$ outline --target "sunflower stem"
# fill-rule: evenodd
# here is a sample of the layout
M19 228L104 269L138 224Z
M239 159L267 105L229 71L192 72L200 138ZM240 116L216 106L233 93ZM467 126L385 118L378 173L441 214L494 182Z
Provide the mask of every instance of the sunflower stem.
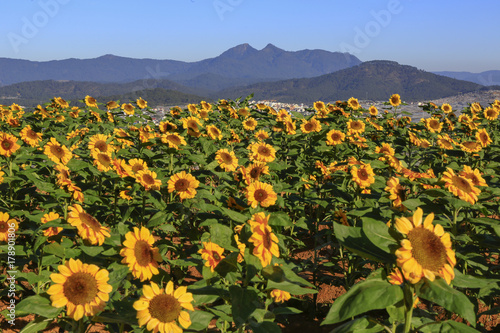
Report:
M405 314L405 325L404 332L406 333L410 332L411 328L411 324L413 311L413 306L415 286L414 285L410 283L406 283L403 290L404 292Z

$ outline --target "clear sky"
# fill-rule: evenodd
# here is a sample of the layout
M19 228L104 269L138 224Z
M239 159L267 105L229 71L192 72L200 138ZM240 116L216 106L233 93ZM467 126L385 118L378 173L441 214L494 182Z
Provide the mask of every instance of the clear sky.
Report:
M237 44L247 43L259 50L269 43L288 51L319 49L352 53L362 61L377 60L391 60L429 71L463 71L478 72L495 69L500 70L500 27L499 22L500 0L372 0L103 0L0 0L0 57L43 61L73 58L88 59L107 54L136 58L170 59L185 61L196 61L217 56Z

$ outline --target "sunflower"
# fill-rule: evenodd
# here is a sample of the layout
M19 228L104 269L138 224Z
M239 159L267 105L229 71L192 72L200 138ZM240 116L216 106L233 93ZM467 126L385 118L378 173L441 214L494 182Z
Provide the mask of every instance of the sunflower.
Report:
M251 182L259 180L260 176L263 174L269 174L269 167L263 162L255 162L246 167L241 170L244 175L247 184L250 184Z
M96 102L95 98L91 97L92 96L87 95L84 100L85 104L89 107L97 107L95 108L99 107L97 105L97 100Z
M108 143L110 140L110 135L98 134L96 134L91 137L90 136L90 140L88 144L88 148L91 152L92 155L99 153L104 153L110 155L114 150L115 152L115 148L112 144Z
M378 114L378 110L375 106L371 105L373 106L370 106L369 111L370 115L373 116L377 116Z
M401 98L399 94L395 94L391 95L391 96L389 100L390 105L391 103L391 106L396 107L400 105L401 103Z
M350 120L352 119L348 120L347 125L348 131L353 134L360 134L364 132L365 130L365 123L361 120Z
M447 171L444 172L441 181L445 182L445 188L456 196L465 201L474 204L478 200L478 196L481 191L475 187L471 179L455 174L451 168L447 168Z
M359 167L359 168L356 166L352 166L351 171L352 178L354 182L356 182L359 186L359 187L363 189L368 187L375 182L374 173L372 168L370 164L364 164Z
M140 327L146 325L147 330L155 332L169 332L182 333L182 329L178 326L177 322L186 330L191 324L190 314L182 309L194 311L192 304L193 300L192 293L187 293L187 287L183 286L174 289L173 281L169 281L165 289L161 288L155 283L151 281L151 285L144 285L142 289L143 295L132 305L137 312L137 318Z
M216 154L216 159L220 166L220 167L226 171L235 171L238 165L238 160L235 155L236 154L232 151L230 152L226 149L219 149Z
M454 141L448 136L450 135L447 134L443 135L438 135L437 143L440 148L443 149L450 150L454 149L454 145L453 147Z
M269 138L269 133L267 131L263 130L258 130L254 135L255 138L261 141L265 140Z
M476 134L476 141L480 143L482 147L486 147L493 142L485 128L482 129L477 131Z
M288 120L287 119L284 123L285 125L285 129L288 135L295 135L296 133L296 121Z
M206 130L209 136L214 140L221 140L223 136L222 137L222 132L214 125L208 125L206 128Z
M148 170L148 166L147 166L146 162L141 159L132 159L129 161L130 169L134 177L136 176L139 171L144 170Z
M499 115L499 113L498 109L490 107L489 107L484 110L484 117L488 120L492 121L497 119Z
M56 220L60 218L60 215L54 212L51 212L44 214L40 221L44 224L48 222ZM49 237L54 236L60 233L63 229L62 227L50 227L48 228L43 230L44 236Z
M0 212L0 242L7 242L9 237L8 237L12 232L12 228L14 228L14 232L18 230L19 226L19 225L16 219L11 219L8 213L6 213ZM9 229L11 229L10 231L9 233Z
M440 133L442 129L443 125L437 118L427 118L429 119L425 119L425 125L428 131L432 133Z
M131 177L132 172L131 168L127 163L125 160L121 159L114 158L112 161L112 165L113 169L121 178L130 177Z
M349 107L353 110L357 110L361 107L357 98L352 97L347 101L348 107Z
M244 130L251 131L255 130L256 127L258 123L257 122L254 118L250 117L248 118L242 122Z
M134 227L134 230L127 233L123 242L124 248L120 250L120 255L124 257L121 262L127 264L133 276L141 281L150 280L155 275L159 274L158 266L158 262L163 261L157 247L153 247L154 241L153 236L147 228L143 227L140 228Z
M197 193L196 189L199 185L199 181L194 177L190 174L183 171L175 174L168 180L168 192L171 193L175 191L179 196L181 200L193 198Z
M475 186L484 186L484 187L488 186L486 182L482 176L480 171L477 169L471 170L473 169L469 166L465 165L463 167L463 171L459 172L459 176L464 177L471 180L472 184Z
M135 176L136 178L136 182L140 183L144 187L146 191L154 190L158 190L159 192L161 185L161 180L157 179L157 175L156 172L149 170L142 170L137 172Z
M234 235L234 239L239 250L238 256L237 258L237 262L240 263L244 261L244 257L246 246L246 244L239 241L239 236L240 235L236 234ZM235 231L237 230L235 226Z
M284 109L280 109L276 116L276 121L281 122L285 122L287 120L291 119L291 117L289 113Z
M145 109L147 106L147 101L146 101L140 97L136 100L136 105L141 109Z
M277 289L273 289L270 293L270 295L274 300L274 301L278 303L280 302L284 302L290 299L291 298L291 294L288 292Z
M36 147L42 139L42 133L38 133L33 130L30 125L25 126L20 132L21 138L26 144L28 144L33 147Z
M326 108L325 103L321 101L317 101L313 103L313 106L316 111L322 110Z
M256 228L260 225L268 225L270 215L267 215L263 212L259 212L254 214L253 214L250 220L247 221L247 222L250 227L252 232L253 232L255 228Z
M191 116L189 117L180 119L183 125L183 128L186 129L190 130L193 132L200 132L200 129L203 128L203 127L199 118Z
M482 144L474 141L465 141L460 144L460 147L462 151L470 153L474 153L479 152L482 148Z
M0 170L0 184L3 183L4 178L2 177L6 174Z
M128 115L134 115L135 111L135 110L134 106L130 103L123 103L121 107L122 110Z
M72 153L66 146L59 144L57 140L53 136L49 142L45 145L44 154L56 164L62 164L66 165L72 157Z
M252 235L248 240L253 243L254 247L252 254L259 258L262 266L265 267L271 264L272 258L274 254L275 257L279 257L279 249L278 244L279 240L273 232L270 226L266 224L256 224L252 231Z
M209 103L205 101L201 101L200 103L200 107L201 105L202 109L207 110L212 110L212 105Z
M18 139L14 136L10 134L0 132L0 155L2 155L8 157L10 156L20 148L20 145L16 143Z
M203 248L198 251L201 255L202 258L205 262L205 266L210 268L211 272L214 272L215 267L226 257L223 254L224 250L225 249L216 244L211 242L202 242Z
M312 118L308 120L302 119L302 123L300 127L302 132L307 134L308 133L315 132L319 132L320 131L322 127L320 122L314 117L312 117Z
M389 198L391 200L394 207L399 207L403 209L404 209L404 207L401 202L405 200L405 190L400 184L400 183L399 179L395 177L391 177L387 182L384 190L390 193Z
M246 196L248 203L252 208L256 208L259 204L262 207L267 207L275 204L276 200L277 200L277 196L273 189L272 185L268 184L259 181L255 181L249 185L246 189Z
M78 229L78 233L84 240L88 240L92 245L102 245L106 237L110 237L110 229L101 225L98 220L84 210L79 204L74 204L69 208L68 217L68 223L74 226Z
M423 222L423 212L421 208L417 208L415 212L411 218L402 217L396 219L395 225L397 230L407 237L400 242L402 247L395 251L397 258L397 264L401 268L406 279L411 283L416 284L423 278L433 281L436 276L440 276L449 284L454 277L453 267L455 266L456 262L455 254L451 247L452 245L449 234L444 231L441 225L433 225L434 213L429 214Z
M250 156L249 155L251 161L267 162L266 163L274 161L276 156L275 155L275 149L270 145L263 142L257 142L259 143L254 143L250 144L247 148L251 151Z
M395 152L395 151L391 146L389 143L381 143L383 144L379 147L376 147L375 149L375 153L377 153L387 155L394 156Z
M99 152L95 152L97 153L93 153L94 160L93 163L97 168L98 170L102 172L106 172L112 169L113 168L113 164L111 156L110 154Z
M76 321L80 320L84 316L93 316L104 309L105 304L109 299L109 294L112 290L112 286L107 283L109 279L109 272L105 269L99 269L99 267L93 264L84 264L79 259L75 260L71 258L63 265L58 266L58 273L53 273L49 276L53 283L47 291L54 307L60 308L66 305L67 315L71 317Z
M452 108L450 104L444 103L441 106L441 110L446 114L448 114L452 112Z
M173 133L162 134L161 137L161 141L164 143L168 144L169 148L172 148L179 149L179 146L184 145L186 145L186 142L184 138L180 135L172 132Z
M173 132L177 129L177 125L174 124L174 123L167 121L161 121L159 125L160 132L164 133L169 132Z
M106 106L107 110L112 110L120 107L120 106L117 102L113 101L110 101L106 103Z
M326 145L331 145L333 146L341 144L345 139L345 134L338 130L331 129L326 135L327 139L326 143L328 144Z

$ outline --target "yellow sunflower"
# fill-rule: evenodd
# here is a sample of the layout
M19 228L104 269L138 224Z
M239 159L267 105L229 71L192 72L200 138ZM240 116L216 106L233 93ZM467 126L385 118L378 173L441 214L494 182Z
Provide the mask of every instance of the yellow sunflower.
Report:
M8 157L10 156L20 148L20 145L16 143L18 139L14 136L10 134L0 132L0 155L2 155Z
M120 255L124 257L121 262L127 264L133 276L141 281L150 280L155 275L159 274L158 266L158 262L163 261L157 247L153 247L154 241L153 236L147 228L143 227L140 228L134 227L134 230L125 234L125 239L123 243L124 248L120 250Z
M95 98L91 97L92 96L87 95L84 100L85 104L89 107L97 107L95 108L99 107L97 105L97 100L96 102Z
M445 232L441 224L433 225L434 213L429 214L422 222L423 216L423 212L421 208L417 208L412 217L408 218L404 217L396 219L395 225L397 230L407 237L401 241L401 247L395 253L397 257L397 264L401 268L406 279L411 283L416 284L423 278L433 281L437 275L442 278L449 284L454 277L453 267L455 266L456 262L455 254L451 247L452 245L449 234Z
M175 174L168 180L168 192L170 193L174 192L179 196L181 200L193 198L197 193L196 189L199 185L199 181L194 177L190 174L183 171Z
M189 313L183 309L194 311L192 303L193 299L192 293L187 293L187 287L183 286L174 289L173 281L169 281L165 289L161 288L155 283L151 281L151 285L144 285L142 289L142 296L132 305L137 312L137 318L140 327L146 325L147 330L154 332L171 333L182 333L182 329L177 325L179 324L186 329L191 325L191 321Z
M285 129L288 135L292 135L296 134L296 121L288 120L287 119L284 123L285 125Z
M154 190L158 190L159 192L162 183L161 180L157 179L157 175L156 172L149 170L142 170L137 172L135 176L136 178L136 182L140 183L144 187L146 191Z
M141 159L130 159L129 162L130 169L134 177L136 177L137 173L140 171L149 169L146 163L146 162Z
M371 105L373 106L370 106L369 111L370 115L373 116L377 116L378 114L378 110L375 106Z
M25 126L20 132L21 138L26 144L28 144L33 147L36 147L42 139L42 133L38 133L33 130L30 125Z
M456 143L450 138L448 134L444 134L446 135L438 135L437 143L440 148L443 149L450 150L454 149L454 145L452 144Z
M125 160L121 159L114 158L112 161L112 165L113 169L119 176L123 178L127 177L131 177L132 173L131 167L129 166Z
M325 109L326 107L324 102L321 101L317 101L313 103L313 106L316 111Z
M110 229L101 225L97 219L83 210L83 208L78 204L74 204L69 208L68 215L68 221L71 225L76 227L80 236L85 240L89 241L90 244L95 245L102 245L106 237L110 237Z
M44 154L56 164L62 164L66 165L72 157L72 153L66 146L59 144L57 140L53 136L49 142L45 145Z
M0 170L0 184L3 183L4 178L2 177L6 174Z
M480 143L482 147L486 147L493 142L489 135L485 128L478 130L476 133L476 141Z
M110 101L106 103L106 106L107 110L112 110L120 107L120 106L117 102L113 101Z
M488 186L486 182L482 176L481 172L477 169L472 170L471 166L464 165L462 170L459 174L459 176L464 177L471 180L472 184L475 186L481 186L485 187Z
M238 165L238 160L236 157L234 152L232 150L231 152L226 149L219 149L216 154L216 159L220 166L220 167L226 171L235 171Z
M279 249L278 244L279 240L273 232L270 226L266 224L256 224L252 231L253 232L249 240L254 246L252 253L259 258L262 266L265 267L272 263L272 256L279 257Z
M268 207L274 205L277 199L277 196L273 189L272 185L268 184L258 181L253 181L246 189L246 196L248 203L252 208L256 208L259 204L262 207Z
M352 134L360 134L364 132L365 130L365 123L361 120L350 120L352 119L348 120L347 125L348 131Z
M54 212L51 212L44 214L42 218L41 217L41 222L44 224L58 219L61 218L59 214ZM63 229L62 227L50 227L48 228L43 230L44 236L49 237L54 236L60 233Z
M443 125L437 118L427 118L429 119L425 119L425 125L428 131L432 133L440 133L442 129Z
M183 128L186 129L190 130L194 132L200 132L200 129L203 128L203 127L199 118L191 116L189 117L180 119L183 125Z
M242 167L240 170L242 173L244 177L245 181L248 185L254 181L260 180L259 179L262 174L269 174L269 167L263 162L256 162L251 164L247 167Z
M482 144L475 141L465 141L460 144L460 146L461 150L465 152L471 153L475 153L480 151L482 148Z
M147 106L147 101L146 101L140 97L136 100L136 105L141 109L145 109Z
M221 140L223 136L222 137L222 132L214 125L208 125L206 128L206 130L209 136L214 140Z
M250 117L248 118L242 122L244 130L251 131L255 130L255 129L258 124L256 120L254 118Z
M358 184L360 188L365 188L369 187L375 182L374 173L372 168L370 164L364 164L359 167L359 168L356 166L352 166L351 170L352 180Z
M130 103L123 103L121 107L121 108L125 114L130 115L134 115L135 111L135 110L134 106Z
M287 301L288 300L291 298L291 294L288 292L277 289L273 289L270 293L270 295L274 300L274 301L278 303Z
M300 127L302 132L305 133L318 132L321 130L322 126L320 122L314 117L312 117L312 118L308 120L302 119L302 123Z
M103 310L107 301L109 300L109 294L112 290L112 286L107 283L109 279L109 272L105 269L101 269L97 266L92 264L85 264L80 261L70 258L65 265L58 265L58 273L52 273L50 277L53 283L47 291L52 302L52 306L59 308L66 306L67 315L77 321L84 316L90 317Z
M448 114L452 112L452 108L450 104L446 103L443 103L441 106L441 110L446 114Z
M165 133L169 132L173 132L177 129L177 125L169 121L161 121L159 125L160 132Z
M490 107L489 107L484 110L484 117L488 120L492 121L497 119L499 115L499 113L498 109Z
M161 135L161 141L164 143L168 144L169 148L172 148L179 149L179 146L184 145L186 145L186 142L184 138L180 135L176 133L172 132L170 133L166 133Z
M250 220L247 221L247 222L250 226L252 233L254 229L260 225L268 225L270 215L267 215L263 212L259 212L254 214L253 214Z
M387 155L394 156L395 152L395 151L391 146L389 143L382 143L382 145L375 148L375 153L377 153Z
M391 96L389 100L390 105L391 103L391 106L396 107L400 105L401 103L401 98L399 94L395 94L391 95Z
M98 170L102 172L106 172L113 169L113 162L110 154L99 152L97 152L93 154L94 159L93 163L97 168Z
M255 138L261 141L265 140L269 138L269 133L267 131L263 130L260 130L256 132L254 136Z
M198 251L201 255L202 258L205 262L205 266L210 268L211 272L214 272L215 267L226 257L223 255L224 249L217 244L210 242L202 242L203 248Z
M259 142L257 143L253 143L251 144L246 148L250 150L250 157L249 155L250 160L255 161L264 162L268 163L274 161L276 156L275 155L275 149L270 145L263 142Z
M348 106L353 110L357 110L361 107L357 98L351 97L347 102Z
M58 98L54 98L53 100L56 105L61 108L68 108L69 106L68 102L62 98L60 97L56 97Z
M110 155L111 155L111 153L115 151L115 147L110 143L109 144L110 139L110 135L98 134L91 136L88 144L88 148L91 152L92 155L99 153L104 153Z
M389 199L392 200L392 203L394 207L398 207L402 209L406 208L402 205L402 203L405 199L406 193L405 189L400 184L400 180L396 177L392 177L390 178L389 178L386 184L385 191L389 192Z
M12 230L14 233L18 230L19 226L19 225L16 219L11 219L8 213L0 212L0 242L7 242L9 234L12 234Z
M345 134L342 132L341 131L332 129L326 135L327 139L326 143L328 144L326 145L331 145L333 146L341 144L345 139Z
M451 168L447 168L447 171L444 172L441 181L445 182L445 188L456 196L465 201L474 204L478 200L478 196L481 191L477 188L473 184L471 179L457 175L454 172Z

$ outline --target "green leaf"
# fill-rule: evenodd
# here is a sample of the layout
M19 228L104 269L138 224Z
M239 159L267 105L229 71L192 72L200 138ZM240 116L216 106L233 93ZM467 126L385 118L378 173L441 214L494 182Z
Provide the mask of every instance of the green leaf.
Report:
M273 212L270 216L268 223L269 225L274 226L280 226L284 227L289 226L293 226L293 222L290 218L288 214L284 212Z
M384 330L384 327L382 325L375 323L371 321L365 316L346 323L338 327L331 331L331 333L364 333L379 332Z
M200 331L207 329L214 315L211 313L199 310L190 313L190 318L192 323L189 327L189 330Z
M226 216L227 216L234 221L242 223L246 223L249 219L246 215L240 213L233 210L228 209L223 207L219 208L224 212Z
M259 297L256 291L251 289L246 289L236 285L229 286L230 297L231 295L232 313L233 319L237 327L241 327L242 325L246 323L249 318L256 309L260 307Z
M448 310L456 313L466 319L469 323L475 327L476 323L476 318L473 304L469 300L467 296L449 286L444 279L438 278L433 281L428 281L419 288L417 290L417 296L442 306Z
M57 243L53 243L43 247L45 253L49 254L53 254L59 257L64 258L65 256L65 248L59 244Z
M433 333L437 332L442 333L454 333L458 332L463 333L477 333L480 332L471 327L462 323L451 320L440 322L434 322L427 325L418 329L418 332L427 333Z
M372 260L389 263L393 262L393 256L375 246L362 231L361 227L355 227L345 226L341 224L334 223L334 230L337 240L345 247L361 256Z
M403 292L401 287L391 284L381 278L371 278L355 284L348 292L338 297L333 304L321 325L332 324L338 323L357 315L376 309L383 309L400 301L403 299Z
M252 330L255 333L280 333L282 332L278 325L276 323L268 321L265 321L260 323L256 323L252 322L251 324Z
M385 223L381 221L370 218L365 217L361 219L363 222L362 230L364 234L372 243L385 252L390 253L394 253L390 250L398 247L398 242L389 234L389 229Z
M318 293L318 291L313 289L305 288L304 288L297 284L286 281L278 282L276 282L272 280L268 280L267 288L265 289L271 290L276 289L288 292L292 295L301 295Z
M152 228L163 224L166 223L167 220L170 214L166 213L162 211L158 211L155 215L154 214L148 222L147 225L148 228Z
M488 286L492 284L497 284L500 280L496 279L490 279L478 277L470 275L466 275L462 274L458 269L454 269L455 276L453 280L453 286L461 288L483 288Z
M233 251L239 252L239 249L232 245L232 241L234 237L233 234L233 230L227 226L218 223L210 226L210 237L212 242L215 243L228 250Z
M80 248L84 253L92 257L94 257L103 252L104 248L101 246L89 246L81 245Z
M51 305L51 301L47 298L38 295L34 295L22 299L16 306L16 316L18 317L30 314L36 314L48 318L55 318L64 308L56 308Z
M30 321L20 332L21 333L37 333L41 332L51 323L53 319L52 318L46 319L42 317L37 317L34 321Z
M293 307L276 307L271 311L276 315L288 315L299 314L303 312L303 311Z
M410 199L403 201L401 204L410 210L413 211L420 206L421 206L424 204L421 200L417 199Z

